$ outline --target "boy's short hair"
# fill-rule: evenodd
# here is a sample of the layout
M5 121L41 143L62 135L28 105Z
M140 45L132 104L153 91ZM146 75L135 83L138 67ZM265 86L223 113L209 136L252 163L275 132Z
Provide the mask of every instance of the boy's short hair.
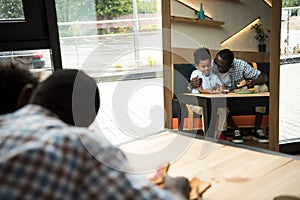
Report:
M202 60L207 60L207 59L211 60L211 56L210 51L206 48L198 48L198 49L194 51L194 60L195 64L200 64L198 63Z

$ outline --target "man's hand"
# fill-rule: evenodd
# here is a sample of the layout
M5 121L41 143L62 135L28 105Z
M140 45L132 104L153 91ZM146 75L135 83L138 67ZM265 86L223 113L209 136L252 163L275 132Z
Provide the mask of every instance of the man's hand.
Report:
M167 175L164 178L164 189L168 190L176 195L178 195L184 199L189 199L189 197L191 189L188 178L183 177L177 177L173 178Z
M192 79L190 82L190 84L192 88L196 88L200 87L202 83L202 79L200 78L199 80L198 76L193 78Z
M246 83L247 88L250 89L248 88L253 88L255 86L255 82L252 78L251 80L247 80Z

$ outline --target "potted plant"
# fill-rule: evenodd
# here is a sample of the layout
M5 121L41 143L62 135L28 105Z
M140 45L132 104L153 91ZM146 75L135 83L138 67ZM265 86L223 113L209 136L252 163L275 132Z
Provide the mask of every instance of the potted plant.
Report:
M255 30L256 33L255 38L258 42L258 47L260 52L265 52L266 50L266 46L265 42L266 40L269 36L265 34L264 29L261 27L264 25L260 24L257 24L257 23L250 28L254 30Z

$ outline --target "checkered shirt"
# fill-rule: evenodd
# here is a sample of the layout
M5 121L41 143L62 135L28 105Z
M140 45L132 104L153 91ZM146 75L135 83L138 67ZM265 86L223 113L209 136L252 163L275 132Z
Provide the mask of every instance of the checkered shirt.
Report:
M110 144L104 137L92 132L85 128L79 128L70 126L62 122L52 113L48 110L40 106L34 105L28 105L14 113L6 115L0 117L0 199L110 199L177 199L171 194L155 186L145 177L131 173L126 173L128 168L126 159L121 151Z
M243 80L255 79L260 75L261 71L255 69L246 62L243 60L234 58L233 62L233 66L231 67L229 71L229 75L231 80L231 89L233 89ZM212 69L214 67L215 67L213 63Z

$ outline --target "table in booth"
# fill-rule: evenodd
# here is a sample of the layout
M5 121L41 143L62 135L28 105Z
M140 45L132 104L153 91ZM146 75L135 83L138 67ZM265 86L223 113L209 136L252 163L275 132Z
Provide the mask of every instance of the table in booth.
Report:
M247 108L247 115L250 111L254 113L256 106L264 106L269 107L269 100L270 92L259 92L261 93L245 94L238 94L234 93L222 94L195 94L189 93L177 94L179 105L181 107L185 106L185 104L198 105L203 107L204 123L204 128L207 132L206 135L213 137L215 131L217 115L217 108L228 107L230 109L234 107L243 109ZM178 109L178 126L180 131L184 130L183 129L183 121L181 114L181 109Z

